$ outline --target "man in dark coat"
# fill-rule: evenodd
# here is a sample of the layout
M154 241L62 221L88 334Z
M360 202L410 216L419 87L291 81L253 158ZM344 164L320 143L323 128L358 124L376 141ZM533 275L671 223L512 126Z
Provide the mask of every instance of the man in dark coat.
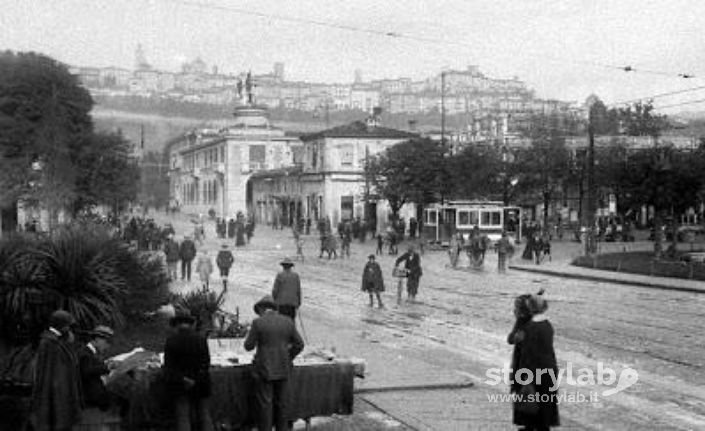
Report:
M80 345L76 351L79 366L84 406L81 423L75 428L75 431L89 431L109 429L110 424L119 423L119 417L109 411L111 404L111 397L105 386L102 377L110 373L102 357L109 347L114 333L112 329L106 326L98 325L91 333L91 339L88 343Z
M196 248L194 243L188 235L181 244L179 250L179 254L181 261L181 279L183 280L186 278L189 282L191 278L192 266L192 262L196 255Z
M167 240L164 246L164 251L166 258L167 268L167 272L169 277L172 281L178 279L177 266L180 257L179 244L170 237Z
M283 270L277 274L273 285L272 296L279 312L284 315L289 317L294 321L296 316L296 312L301 304L301 288L299 275L292 270L294 263L287 257L280 263L283 268Z
M414 302L418 291L419 281L422 275L422 271L420 263L420 255L416 253L414 247L411 243L408 247L407 252L398 257L395 262L395 268L399 266L403 261L405 269L408 271L407 282L407 299Z
M228 248L228 244L223 244L221 249L218 253L216 259L216 263L220 271L220 275L222 279L224 288L227 288L227 281L229 276L229 272L234 262L234 258L232 252Z
M76 351L80 372L84 403L86 408L97 408L104 411L110 407L110 403L109 394L106 389L101 377L108 374L109 370L102 357L110 346L110 341L114 333L112 329L106 326L98 325L91 333L91 340L87 343L79 346Z
M210 356L206 338L197 333L194 328L195 318L186 312L179 312L170 322L171 326L175 328L176 332L167 338L164 349L164 360L163 371L169 393L174 401L175 413L177 422L176 427L177 431L190 431L195 418L191 418L191 412L196 412L199 420L201 431L212 431L213 427L208 406L208 399L211 393L211 384L209 372L210 362Z
M77 359L71 344L73 340L73 334L71 328L76 322L71 314L63 310L57 310L49 317L49 327L41 336L36 358L34 383L30 411L30 422L34 431L70 431L80 420L82 407L82 396L80 386L80 378Z
M276 306L271 296L264 296L254 307L254 312L260 316L253 321L244 344L245 349L249 351L257 348L253 362L253 374L256 391L255 397L257 405L259 430L271 430L273 423L277 431L282 431L290 429L287 422L289 414L288 409L289 402L288 383L291 372L293 359L303 350L304 344L292 320L281 315L275 311Z
M374 295L377 299L379 308L385 308L382 302L380 293L385 290L384 282L382 272L379 264L375 260L375 254L370 254L367 262L363 271L362 282L362 290L368 292L370 301L368 306L373 307L374 305Z
M231 239L235 237L236 231L236 224L235 220L231 218L228 222L227 229L227 237Z

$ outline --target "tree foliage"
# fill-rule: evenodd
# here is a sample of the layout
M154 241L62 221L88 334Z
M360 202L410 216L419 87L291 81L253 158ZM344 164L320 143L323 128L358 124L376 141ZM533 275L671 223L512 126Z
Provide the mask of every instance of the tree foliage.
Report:
M439 143L427 138L419 138L410 140L390 147L384 152L371 157L366 168L366 173L375 193L387 200L395 216L403 205L408 202L416 203L422 207L439 199L443 193L447 191L448 183L445 152L443 146Z
M66 66L46 56L32 53L16 53L7 51L0 54L0 199L8 202L20 200L31 206L40 205L54 212L60 209L67 209L73 212L98 203L112 204L134 198L135 190L134 185L139 177L127 162L129 145L119 135L95 134L90 113L93 102L87 90L80 86L76 77L70 74Z

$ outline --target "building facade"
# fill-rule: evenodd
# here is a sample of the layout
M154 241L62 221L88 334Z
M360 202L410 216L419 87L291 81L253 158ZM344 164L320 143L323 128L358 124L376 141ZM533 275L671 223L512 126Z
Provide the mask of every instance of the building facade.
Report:
M359 217L376 224L378 229L385 228L391 210L386 202L373 195L364 177L364 167L368 157L379 153L394 145L419 136L411 132L381 127L378 118L373 116L364 121L358 121L300 137L303 144L303 165L285 169L257 172L251 179L258 217L263 221L270 221L277 217L286 224L301 218L309 218L313 221L328 217L333 225L341 221ZM400 215L407 219L416 215L414 205L405 205Z
M206 129L195 130L180 137L169 145L168 149L170 157L170 191L171 205L189 214L206 214L214 212L218 217L232 218L237 212L250 213L255 210L250 179L255 172L293 166L299 162L301 143L297 137L287 135L283 130L272 126L268 120L266 110L260 106L242 105L235 109L235 118L233 123L220 130Z

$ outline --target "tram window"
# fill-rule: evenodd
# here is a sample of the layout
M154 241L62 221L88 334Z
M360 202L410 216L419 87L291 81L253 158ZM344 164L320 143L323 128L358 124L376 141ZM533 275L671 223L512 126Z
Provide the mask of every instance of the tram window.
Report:
M458 211L458 225L469 225L470 223L470 213L467 211Z
M501 215L499 211L481 211L481 224L484 226L497 225L501 225Z
M470 212L469 224L473 226L478 225L479 223L479 218L478 211L475 210Z
M427 210L426 213L426 224L433 225L435 225L437 221L437 212L434 210Z

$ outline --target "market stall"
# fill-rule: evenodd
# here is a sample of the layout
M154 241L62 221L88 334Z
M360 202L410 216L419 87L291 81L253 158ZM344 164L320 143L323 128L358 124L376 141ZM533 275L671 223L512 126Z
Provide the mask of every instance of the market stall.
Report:
M329 416L333 414L351 414L353 410L353 378L364 373L364 362L356 359L340 359L310 351L295 362L291 378L291 420L307 419L317 416ZM157 362L152 358L152 366L136 366L128 365L129 371L119 373L108 381L108 389L126 402L123 420L129 429L171 429L173 425L171 398L166 394L161 369L153 365ZM222 354L211 346L214 353L211 375L212 387L211 414L219 429L246 429L255 423L254 401L254 389L248 355L233 353L227 362ZM135 361L133 356L133 364L150 363L149 359ZM151 355L148 351L139 355Z

